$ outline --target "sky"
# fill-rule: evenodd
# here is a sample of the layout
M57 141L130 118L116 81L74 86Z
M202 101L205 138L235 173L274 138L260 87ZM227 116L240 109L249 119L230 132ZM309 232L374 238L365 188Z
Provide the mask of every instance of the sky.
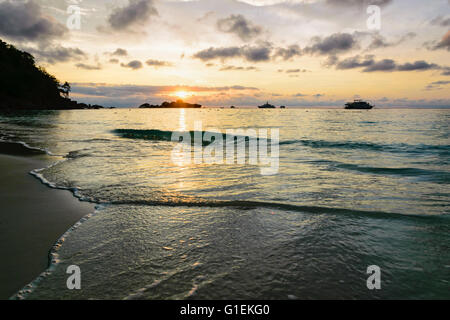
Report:
M145 103L158 104L179 99L208 106L257 106L268 101L275 105L298 106L342 106L346 102L360 97L382 107L450 107L450 0L218 0L0 0L0 39L34 55L36 62L62 82L67 81L72 85L71 97L81 102L119 107L135 107Z

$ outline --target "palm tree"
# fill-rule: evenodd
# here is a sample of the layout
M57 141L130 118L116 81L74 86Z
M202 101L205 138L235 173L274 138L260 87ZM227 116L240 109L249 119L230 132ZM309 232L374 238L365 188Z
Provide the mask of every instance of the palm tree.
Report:
M60 91L64 97L64 98L68 98L69 96L69 94L71 90L71 88L70 84L66 81L63 85L60 86Z

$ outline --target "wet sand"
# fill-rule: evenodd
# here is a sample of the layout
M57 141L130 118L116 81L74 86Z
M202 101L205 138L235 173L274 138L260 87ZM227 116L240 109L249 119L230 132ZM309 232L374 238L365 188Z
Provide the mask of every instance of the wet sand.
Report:
M48 267L48 254L50 249L58 239L62 235L82 217L94 211L94 204L80 202L68 191L51 189L28 173L33 169L44 167L48 164L40 156L23 156L19 151L23 149L17 146L17 150L0 149L0 280L0 299L8 299L24 286L33 280Z

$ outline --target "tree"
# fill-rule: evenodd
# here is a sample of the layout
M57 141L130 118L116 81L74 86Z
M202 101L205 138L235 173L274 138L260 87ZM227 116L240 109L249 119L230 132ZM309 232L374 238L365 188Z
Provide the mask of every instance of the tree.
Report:
M60 86L60 91L62 94L64 98L68 98L69 96L70 91L71 93L71 88L70 84L66 81L63 85Z

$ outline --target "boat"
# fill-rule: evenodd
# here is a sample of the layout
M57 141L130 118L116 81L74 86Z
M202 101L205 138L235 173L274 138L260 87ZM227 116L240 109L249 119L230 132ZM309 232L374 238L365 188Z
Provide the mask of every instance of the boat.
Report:
M275 106L270 104L267 102L266 104L259 106L258 107L258 108L265 109L273 109L277 108Z
M367 102L366 102L362 100L354 100L354 102L350 102L345 104L345 109L361 109L368 110L373 108L375 106L373 106Z

